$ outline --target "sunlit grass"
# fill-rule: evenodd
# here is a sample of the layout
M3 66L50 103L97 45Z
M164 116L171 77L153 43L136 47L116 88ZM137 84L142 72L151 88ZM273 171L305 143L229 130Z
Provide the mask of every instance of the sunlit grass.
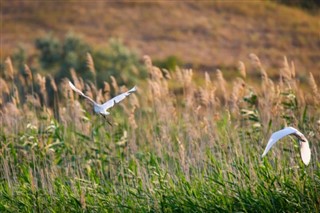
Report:
M6 80L9 91L1 90L2 99L0 135L0 212L106 212L307 212L320 212L319 194L320 190L318 105L319 101L314 98L306 104L307 90L302 90L295 77L292 67L284 67L281 72L283 77L281 81L275 82L269 79L258 57L252 63L263 77L258 86L252 86L246 78L250 78L250 72L246 77L224 82L223 71L211 76L207 75L200 80L198 73L195 78L191 70L176 69L166 73L153 66L150 58L145 57L149 78L138 86L138 91L111 112L110 118L113 126L108 125L103 118L93 115L84 100L75 95L64 81L59 84L58 109L58 117L54 117L55 113L47 106L24 100L23 94L30 94L27 86L16 93L14 89L21 79L14 73L8 72ZM311 162L307 168L300 159L297 143L290 137L282 140L265 158L260 159L269 135L286 125L296 126L309 138L312 153ZM105 96L95 91L94 84L86 86L79 83L78 87L97 98L101 98ZM309 85L311 91L315 92L318 86L314 82ZM39 91L33 92L42 97L47 91ZM81 82L80 78L74 75L72 80ZM41 85L41 77L33 83ZM112 87L119 89L114 81Z

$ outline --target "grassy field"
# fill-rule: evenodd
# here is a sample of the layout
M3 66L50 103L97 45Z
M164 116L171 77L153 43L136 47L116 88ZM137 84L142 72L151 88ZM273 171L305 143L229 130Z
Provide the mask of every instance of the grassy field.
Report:
M244 1L240 3L233 1L204 1L200 2L166 1L139 2L125 1L110 2L98 1L70 1L59 1L59 5L54 1L1 1L2 18L0 59L4 59L13 53L18 44L28 50L28 55L35 54L34 45L34 40L50 32L62 38L70 31L83 35L84 39L94 46L102 47L106 45L109 38L121 38L127 46L138 51L143 55L148 54L155 60L163 60L173 55L179 58L186 67L192 67L197 70L212 72L217 68L228 71L234 69L238 60L249 61L248 55L252 52L259 56L268 70L271 78L279 78L277 67L281 66L283 55L287 56L289 61L294 60L297 70L297 76L301 79L306 78L311 71L318 80L320 65L319 52L320 48L319 37L319 13L311 14L298 8L288 7L268 0L254 1ZM34 66L30 61L29 66Z
M308 90L302 89L292 66L282 59L281 78L276 81L270 79L258 57L251 55L252 65L245 67L243 63L239 68L239 77L227 82L220 70L213 75L203 74L202 80L195 81L192 70L180 69L166 71L153 66L149 56L144 58L149 75L147 80L137 85L138 91L112 110L109 118L113 125L108 125L103 118L92 114L91 106L72 92L65 79L57 85L54 80L31 72L26 68L25 75L17 74L10 61L6 60L6 72L4 77L0 79L1 106L0 111L0 212L7 212L275 212L320 212L319 127L320 117L318 88L311 73L308 78ZM276 144L263 160L261 155L272 132L285 126L293 126L302 131L310 141L312 156L310 164L306 167L300 159L298 144L294 137L287 137ZM94 84L80 78L73 72L72 81L87 94L100 101L109 98L111 89L117 93L128 89L113 81L102 89L96 88ZM251 73L260 76L260 85L254 87L250 85ZM53 108L47 107L48 99L55 99ZM46 89L46 81L54 92L52 96ZM21 101L22 97L26 97L26 101Z

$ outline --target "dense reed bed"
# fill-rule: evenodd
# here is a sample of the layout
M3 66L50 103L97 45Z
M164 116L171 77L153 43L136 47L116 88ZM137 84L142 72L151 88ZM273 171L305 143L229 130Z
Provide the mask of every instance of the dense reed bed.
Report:
M6 59L6 73L0 80L0 179L0 212L191 212L320 212L319 129L320 125L319 94L315 79L310 73L308 88L302 89L293 64L284 59L279 79L271 80L258 57L251 53L251 72L247 71L244 62L239 62L238 77L226 82L222 70L206 73L200 78L195 78L192 70L178 68L170 71L153 66L149 56L144 58L149 75L148 79L137 85L138 91L112 110L109 118L114 125L109 125L103 118L93 114L90 105L71 91L65 79L57 84L53 77L33 73L26 65L24 74L16 73L10 59ZM300 158L296 138L288 137L282 140L262 160L261 155L271 133L285 126L294 126L303 132L310 141L312 156L310 165L305 167ZM103 88L97 88L96 82L80 79L75 70L71 70L72 82L99 103L128 88L119 85L114 77ZM253 73L261 76L258 84L251 85L248 79ZM93 60L88 54L88 65L94 76L95 72Z

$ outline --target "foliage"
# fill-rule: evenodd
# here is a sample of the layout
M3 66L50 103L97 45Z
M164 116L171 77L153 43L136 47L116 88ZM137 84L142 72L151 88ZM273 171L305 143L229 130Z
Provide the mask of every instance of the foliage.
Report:
M182 61L177 57L172 55L173 56L169 56L163 60L158 60L154 62L155 66L156 66L167 69L168 70L175 70L177 66L178 67L179 67L183 65Z
M320 7L320 2L317 0L306 0L308 1L300 0L274 0L277 1L279 3L291 6L297 7L308 10L315 12L313 11L319 11Z
M109 40L107 48L101 48L97 50L94 49L79 36L70 32L62 42L51 34L45 36L36 40L35 44L40 53L39 58L43 69L47 70L51 70L50 74L55 74L57 81L65 77L71 77L69 72L71 68L75 69L76 71L82 78L89 79L95 83L96 79L99 86L103 86L103 81L110 81L110 76L114 76L121 85L125 83L131 85L137 83L137 79L146 78L146 70L139 61L137 54L132 51L123 44L120 40L112 39ZM92 75L88 70L87 61L87 53L91 53L94 57L94 61L96 73L96 76Z
M118 39L110 39L108 43L108 47L93 52L93 56L95 64L96 69L98 70L97 77L101 82L110 80L111 76L115 77L120 85L124 84L128 84L131 86L137 83L138 79L142 79L146 78L146 70L144 66L139 62L139 58L137 54L124 45L122 41Z
M39 59L44 69L47 69L57 64L61 59L62 51L60 41L51 34L49 34L44 37L36 40L35 43L36 48L40 51L40 54Z
M163 212L319 212L320 173L319 154L319 102L316 83L310 74L311 93L302 89L296 79L293 69L285 63L280 71L282 78L278 81L271 80L257 56L251 55L256 70L260 72L261 77L259 86L254 87L250 86L250 75L242 74L243 78L235 78L230 82L224 81L223 71L217 71L213 77L206 73L203 82L199 86L195 83L192 70L179 69L165 77L159 68L152 66L151 58L145 57L149 75L146 82L140 81L137 93L131 95L120 105L112 110L109 118L114 126L109 126L102 117L90 114L91 108L86 105L84 100L73 94L65 80L60 83L61 96L52 96L56 103L56 108L51 108L45 103L39 105L37 97L41 96L46 97L47 92L41 83L43 79L41 75L35 79L35 84L39 84L40 92L30 90L23 86L20 95L15 92L17 82L10 69L10 60L7 60L6 77L1 79L0 140L0 208L1 212ZM300 158L296 141L289 137L281 140L264 159L260 157L270 134L286 125L298 127L307 137L311 143L312 158L309 166L305 167ZM80 89L99 98L109 96L109 91L97 92L94 87L81 84L84 80L79 76L73 76ZM17 102L22 93L28 97L26 103ZM117 82L113 82L112 89L119 90ZM26 86L33 83L26 77ZM54 111L58 111L59 117L54 117ZM1 95L9 95L11 99L6 99Z

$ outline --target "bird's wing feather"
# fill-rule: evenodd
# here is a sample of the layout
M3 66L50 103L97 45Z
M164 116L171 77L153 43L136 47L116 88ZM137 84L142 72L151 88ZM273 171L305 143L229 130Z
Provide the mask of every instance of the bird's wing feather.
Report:
M266 147L263 154L262 153L262 157L264 157L270 149L277 141L286 136L291 134L299 132L299 131L294 128L290 127L287 127L283 129L273 133L270 138Z
M107 110L112 107L117 103L118 103L123 100L132 93L136 91L136 87L133 87L132 89L113 98L109 100L103 104L102 103L102 107L106 110Z
M86 96L83 92L78 89L69 81L69 85L73 91L77 92L77 93L90 101L95 104L97 103L90 98L91 97Z
M300 142L300 152L302 160L305 165L308 165L310 161L311 157L311 152L308 141L307 140L304 142Z

